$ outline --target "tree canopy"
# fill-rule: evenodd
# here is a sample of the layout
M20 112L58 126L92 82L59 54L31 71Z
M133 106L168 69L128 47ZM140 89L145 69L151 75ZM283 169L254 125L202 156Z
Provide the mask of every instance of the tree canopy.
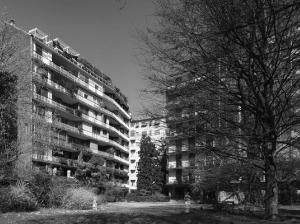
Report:
M158 158L158 152L155 147L155 144L150 140L152 139L148 136L143 136L141 140L140 147L139 155L140 157L138 164L137 185L137 189L140 190L146 190L153 193L154 192L160 192L162 187L163 175L162 175L160 162Z

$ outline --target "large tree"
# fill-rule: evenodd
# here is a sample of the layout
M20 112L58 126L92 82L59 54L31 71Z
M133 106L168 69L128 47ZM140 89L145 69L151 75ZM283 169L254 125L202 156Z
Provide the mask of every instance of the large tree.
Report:
M162 175L160 162L158 158L159 153L156 149L155 144L150 140L152 139L148 136L143 136L140 143L140 149L139 154L140 158L138 164L137 185L137 189L140 190L146 190L152 193L161 191L163 183L162 184L163 179L163 175Z
M265 211L267 217L274 218L278 215L278 185L276 165L277 160L285 151L296 148L299 138L297 127L300 121L297 114L298 102L297 98L300 78L298 73L299 53L299 19L300 11L298 2L291 0L278 1L274 0L256 0L252 1L240 0L179 0L175 1L158 1L157 13L159 29L148 29L146 35L142 36L145 46L144 51L148 79L152 85L152 93L157 94L166 93L169 101L173 100L181 107L167 108L172 117L177 117L187 108L194 113L189 114L195 120L196 128L192 130L198 141L196 145L201 146L201 150L211 152L224 159L231 159L261 169L265 176ZM188 129L181 127L181 133Z

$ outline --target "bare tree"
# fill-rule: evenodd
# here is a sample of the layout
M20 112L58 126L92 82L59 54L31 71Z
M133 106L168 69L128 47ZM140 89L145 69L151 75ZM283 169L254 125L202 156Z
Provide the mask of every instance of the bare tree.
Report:
M176 132L197 136L199 150L210 152L224 159L230 159L248 164L262 170L265 176L265 212L267 217L275 219L278 214L278 182L276 164L278 157L290 149L295 149L299 140L297 128L299 121L297 113L298 103L297 99L299 83L298 65L299 57L299 3L295 1L257 0L253 1L237 0L214 1L210 0L179 0L175 1L158 1L158 29L148 29L146 34L142 37L145 44L144 52L147 71L147 77L152 85L154 94L162 93L167 95L169 115L174 119L189 120L186 118L182 119L185 110L190 120L195 121L192 129L174 125Z

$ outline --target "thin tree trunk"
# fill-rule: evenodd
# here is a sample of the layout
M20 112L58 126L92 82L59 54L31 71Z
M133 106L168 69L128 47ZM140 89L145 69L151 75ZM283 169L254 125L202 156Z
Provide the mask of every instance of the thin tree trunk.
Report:
M278 186L276 176L276 167L272 153L273 152L272 148L270 151L270 147L274 148L276 145L275 141L271 142L267 142L267 152L269 152L265 159L265 169L266 183L265 187L266 192L265 197L265 214L266 218L274 220L277 219L278 215Z

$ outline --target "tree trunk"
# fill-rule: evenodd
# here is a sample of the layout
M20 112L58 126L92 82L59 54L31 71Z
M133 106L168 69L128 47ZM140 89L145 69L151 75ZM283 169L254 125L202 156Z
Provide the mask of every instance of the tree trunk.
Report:
M270 147L276 147L276 142L270 143L271 142L267 143L267 151L269 152L265 159L265 175L266 179L265 190L266 190L265 195L265 214L266 218L274 220L275 219L277 219L278 215L278 186L276 176L276 167L273 156L273 150L270 150Z

